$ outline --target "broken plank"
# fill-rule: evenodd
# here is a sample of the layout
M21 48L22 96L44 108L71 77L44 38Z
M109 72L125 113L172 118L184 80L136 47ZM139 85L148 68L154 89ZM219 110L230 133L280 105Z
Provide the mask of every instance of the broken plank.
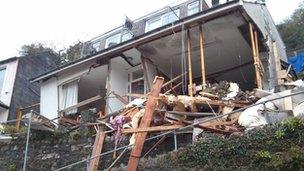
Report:
M128 129L123 129L122 132L124 134L138 133L143 132L153 132L168 131L177 129L182 127L182 125L171 125L169 126L158 126L152 127L140 128L132 129L134 128Z
M90 160L90 163L88 171L97 171L99 163L100 157L101 156L99 156L102 150L104 141L105 140L105 136L106 136L105 132L99 132L96 136L93 148L91 157L95 157Z
M187 74L189 72L184 72L186 73L181 74L174 78L162 85L162 89L163 88L168 85L169 85L174 82L178 80L183 76Z
M98 95L94 97L93 97L78 103L79 104L74 105L60 111L60 113L63 113L69 111L73 109L78 108L91 103L101 99L104 98L99 95Z
M145 108L145 112L143 118L142 116L141 122L138 128L142 128L149 127L151 123L156 106L157 102L157 97L158 97L161 90L162 85L164 81L164 78L160 77L155 77L155 78L152 85L151 92L148 97L147 104ZM147 134L147 132L144 132L136 134L136 138L135 143L130 156L127 168L128 171L136 171L138 166L139 160Z

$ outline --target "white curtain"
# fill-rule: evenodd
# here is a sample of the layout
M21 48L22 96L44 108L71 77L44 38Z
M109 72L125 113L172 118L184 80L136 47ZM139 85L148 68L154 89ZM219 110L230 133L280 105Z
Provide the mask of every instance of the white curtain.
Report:
M63 110L69 107L76 105L78 102L78 80L62 85L60 100L60 110ZM67 114L72 114L77 112L77 108L70 110L65 113Z

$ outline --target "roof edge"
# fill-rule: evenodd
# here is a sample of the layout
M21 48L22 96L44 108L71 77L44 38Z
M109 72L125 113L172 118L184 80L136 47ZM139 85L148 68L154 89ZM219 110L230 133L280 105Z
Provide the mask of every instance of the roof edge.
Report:
M163 26L152 31L136 37L132 38L132 39L122 43L116 45L106 49L102 50L97 53L88 56L83 58L81 58L70 63L62 66L33 78L29 81L32 83L40 81L51 77L58 73L75 66L103 56L110 55L116 51L125 49L130 46L134 46L140 42L142 41L143 43L141 44L144 44L144 40L153 37L157 37L155 36L160 35L163 33L171 30L171 31L182 26L182 25L192 23L198 21L196 20L208 19L208 17L214 19L211 17L217 18L217 14L221 12L230 12L243 6L243 1L241 0L234 0L221 5L219 5L214 7L196 14L179 20L173 23Z

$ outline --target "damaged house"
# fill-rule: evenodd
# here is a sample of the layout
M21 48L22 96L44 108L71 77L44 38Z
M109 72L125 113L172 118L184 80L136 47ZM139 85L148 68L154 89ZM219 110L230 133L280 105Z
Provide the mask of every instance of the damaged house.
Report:
M82 53L82 58L31 79L31 83L40 83L40 116L49 121L39 123L53 122L50 128L54 128L54 122L73 129L83 125L94 128L97 132L89 167L92 171L97 169L100 158L95 156L100 154L106 136L114 137L113 163L108 167L111 168L123 154L127 148L117 157L116 153L122 134L129 138L129 146L132 150L128 165L128 170L136 170L147 135L157 132L174 133L174 149L178 147L177 134L192 135L187 140L194 141L202 131L227 135L243 132L245 129L281 121L291 116L303 116L303 90L304 84L301 80L294 82L296 78L291 67L286 63L287 59L284 44L269 13L265 4L259 1L252 2L243 0L225 1L215 1L189 0L182 3L165 8L133 21L126 19L125 24L85 43ZM150 152L167 137L163 136L144 156ZM278 100L272 103L274 99Z
M289 75L281 67L283 63L287 61L284 45L269 12L264 3L238 0L218 4L214 1L210 3L199 0L189 0L175 6L165 8L133 21L127 19L124 25L93 39L85 44L82 58L32 79L32 83L39 82L41 87L40 114L49 119L53 119L59 116L70 116L88 109L95 108L103 115L120 110L133 99L126 94L144 94L150 91L151 85L155 76L161 76L172 82L161 90L163 94L167 93L194 96L196 89L205 89L208 83L227 81L238 83L242 90L252 90L256 88L270 90L280 83L282 79Z

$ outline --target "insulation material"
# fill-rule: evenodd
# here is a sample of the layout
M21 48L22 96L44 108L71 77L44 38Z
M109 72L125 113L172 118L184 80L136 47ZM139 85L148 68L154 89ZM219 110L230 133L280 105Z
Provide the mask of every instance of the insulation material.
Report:
M146 102L146 100L144 99L136 98L138 99L135 99L125 106L125 108L130 108L134 106L141 107L144 105L142 104Z
M300 104L294 108L293 113L294 117L301 118L299 119L304 119L304 102Z
M143 116L145 112L145 109L142 109L134 115L132 119L131 124L132 128L138 128L138 125L140 120ZM135 144L135 138L136 134L134 133L133 133L130 139L130 143L128 144L132 145Z
M177 100L182 103L184 104L185 108L193 106L194 102L194 98L193 98L189 96L177 96Z
M255 128L253 127L261 126L265 125L270 124L269 118L265 115L263 111L264 111L267 109L271 110L275 110L277 109L275 105L271 102L267 102L265 105L261 104L247 109L243 112L241 114L239 118L238 123L242 126L246 127L248 129ZM263 98L256 102L259 103L269 100L267 98Z
M225 98L222 99L226 100L234 100L237 95L238 95L239 91L239 87L237 83L230 82L229 85L229 90L228 88L229 93L227 94Z

